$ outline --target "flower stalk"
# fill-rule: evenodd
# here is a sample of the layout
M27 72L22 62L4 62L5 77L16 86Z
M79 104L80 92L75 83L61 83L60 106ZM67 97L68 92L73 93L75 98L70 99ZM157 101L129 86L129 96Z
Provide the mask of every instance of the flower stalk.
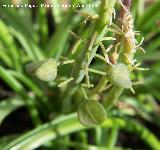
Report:
M86 17L86 21L91 21L92 23L89 29L92 29L88 37L82 38L74 32L69 31L76 40L75 44L71 48L71 53L76 55L77 54L76 50L79 48L80 44L82 48L79 54L76 58L70 60L70 59L63 57L59 57L65 61L59 62L52 58L40 61L36 63L29 64L27 68L28 71L34 74L43 81L52 81L56 78L58 69L57 67L67 64L74 64L70 76L66 80L59 83L58 87L66 86L65 87L60 97L61 100L63 100L62 107L63 113L69 112L70 108L65 107L71 105L72 97L80 88L84 96L84 98L88 100L87 103L82 103L86 105L81 105L80 114L85 114L83 111L88 112L88 118L84 119L82 115L80 121L84 124L89 124L91 121L94 124L98 124L102 122L102 121L99 122L96 115L93 110L90 105L93 103L95 110L99 108L99 113L102 114L103 105L107 111L111 108L114 104L118 100L124 89L130 89L134 93L133 85L131 80L130 75L133 70L145 70L139 67L139 63L135 65L136 60L134 59L134 55L137 49L141 45L143 40L137 46L136 44L135 33L133 24L133 20L132 16L130 12L131 0L123 0L123 4L120 0L118 2L121 6L120 12L118 17L116 18L115 10L114 8L117 1L116 0L101 0L101 2L99 10L98 15L93 16L85 12L77 11L80 16ZM93 58L97 58L105 63L105 69L102 70L90 68ZM100 94L106 90L108 95L103 98L102 105L98 102L91 101L96 94ZM90 73L93 73L97 75L101 76L101 78L96 86L91 81ZM110 40L113 42L106 48L103 42ZM108 38L105 34L109 32L114 33L114 37L109 36ZM117 19L115 24L113 23L112 16ZM101 50L102 54L97 53L98 48L102 49ZM82 106L87 107L84 110ZM88 89L85 91L84 87ZM96 117L96 121L94 120ZM93 88L92 90L89 89Z

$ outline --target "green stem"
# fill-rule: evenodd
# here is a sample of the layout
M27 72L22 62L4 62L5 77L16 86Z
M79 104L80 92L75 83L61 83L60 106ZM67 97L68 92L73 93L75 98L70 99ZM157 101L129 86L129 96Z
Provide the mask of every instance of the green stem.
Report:
M78 88L77 84L78 84L82 81L84 77L84 73L82 70L83 65L85 62L86 54L89 52L89 57L88 64L89 65L94 57L98 48L98 44L104 36L106 32L107 28L107 26L112 18L112 13L114 8L115 0L109 1L111 0L101 0L101 6L100 4L99 14L100 18L96 20L93 26L93 28L90 35L91 35L88 40L85 41L84 46L79 56L76 60L74 67L73 66L71 77L75 78L74 79L69 85L65 92L64 91L63 99L64 97L66 98L62 100L66 102L62 103L62 108L63 112L66 112L70 110L64 110L66 109L66 105L70 105L70 97L76 92ZM91 51L88 50L91 49L91 45L93 46ZM94 39L94 43L93 45L93 41Z
M76 60L74 67L73 66L71 77L75 78L74 79L69 85L65 92L63 96L63 98L65 97L65 101L64 99L62 100L66 102L62 104L64 104L64 106L62 106L62 110L66 108L66 103L71 103L69 102L68 102L70 98L69 97L75 93L78 88L76 85L80 83L83 79L84 77L84 73L82 70L83 65L86 57L85 57L89 50L92 42L93 48L92 50L91 50L89 59L88 64L89 65L94 57L98 48L98 44L106 33L108 23L109 23L112 18L112 13L114 8L115 0L109 1L111 0L101 0L101 6L100 4L99 14L100 18L96 20L93 26L93 28L89 38L85 43L83 48L79 56ZM94 45L93 43L93 39L95 39ZM95 37L96 34L96 39Z
M61 83L57 86L60 87L61 87L72 81L74 78L72 77L64 81L60 82Z
M98 46L94 47L96 45L97 45L99 41L103 38L104 34L105 34L107 25L112 17L112 13L114 8L115 1L114 0L112 1L106 0L102 0L101 3L99 11L99 14L100 18L96 21L94 25L93 30L89 39L86 43L83 50L82 51L74 67L72 72L72 76L75 78L74 83L80 83L84 76L84 74L82 74L80 75L81 67L84 61L86 53L87 53L90 48L90 44L91 42L94 48L92 50L90 54L89 63L90 64L96 53ZM81 76L81 79L79 81L79 75ZM93 45L93 38L95 41ZM96 36L97 34L96 39L94 37Z
M88 71L92 73L99 74L99 75L106 76L108 74L106 72L93 69L89 68Z
M106 76L102 76L97 86L91 91L90 95L95 95L93 94L101 93L105 87L108 82L108 80Z
M118 135L118 131L117 127L113 127L111 130L111 134L109 138L107 143L107 147L111 150L114 149L117 139Z
M122 93L124 89L124 88L116 86L115 84L110 91L108 93L107 97L104 99L103 104L107 111L108 110L109 110L119 98ZM125 21L125 25L124 22L122 22L126 16L125 17L126 10L123 9L125 8L121 8L120 13L118 17L117 23L120 28L121 28L123 24L125 27L128 25ZM122 36L118 34L115 35L115 36L117 40L115 42L113 48L116 49L118 42L119 44L122 40L123 41L124 37L125 36ZM127 10L130 11L131 1L132 0L124 0L123 3ZM122 53L122 60L120 60L128 65L126 62L126 58L124 57L124 53ZM133 52L129 53L131 54L127 54L133 59ZM126 47L127 43L122 42L122 46ZM130 51L133 51L131 48Z
M108 92L108 93L103 102L103 106L105 107L107 111L112 107L119 98L119 97L122 93L124 89L121 87L117 86L113 86L111 90L109 91Z

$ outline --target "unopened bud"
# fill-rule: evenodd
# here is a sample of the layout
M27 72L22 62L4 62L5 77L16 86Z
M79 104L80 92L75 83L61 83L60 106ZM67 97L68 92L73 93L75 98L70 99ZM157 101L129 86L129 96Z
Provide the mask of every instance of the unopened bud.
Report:
M55 59L52 58L43 60L33 63L31 63L26 66L26 70L28 73L33 75L40 79L40 80L45 81L51 81L55 79L57 75L57 63Z
M109 71L108 75L109 74L110 83L111 81L114 85L129 89L132 88L132 83L130 77L130 73L128 68L127 65L126 65L122 63L118 63L114 65L113 65Z
M98 125L102 123L103 123L106 118L106 113L104 107L98 102L94 100L85 100L84 102L83 100L79 106L77 114L78 112L78 118L81 123L82 124L86 126L90 126L88 127Z

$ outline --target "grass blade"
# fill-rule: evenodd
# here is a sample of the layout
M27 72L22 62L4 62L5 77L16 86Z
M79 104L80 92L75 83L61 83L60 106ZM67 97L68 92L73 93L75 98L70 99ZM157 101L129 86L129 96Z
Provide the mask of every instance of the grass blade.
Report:
M0 115L1 113L0 118L0 125L4 119L11 113L15 110L25 105L24 101L20 98L21 97L16 96L15 97L3 100L0 102Z
M20 150L27 149L33 149L38 147L48 141L53 140L58 138L56 137L67 135L78 131L87 129L87 128L81 125L78 120L76 114L72 114L70 115L61 117L51 122L47 123L32 131L26 134L25 134L18 138L13 141L5 147L4 146L4 150L13 149L22 149ZM145 142L152 148L154 149L158 149L160 146L159 140L147 129L142 125L137 122L132 120L128 120L117 118L112 119L110 118L109 120L108 118L102 126L102 128L109 128L113 126L113 125L117 125L117 127L122 128L130 132L134 132L135 133Z

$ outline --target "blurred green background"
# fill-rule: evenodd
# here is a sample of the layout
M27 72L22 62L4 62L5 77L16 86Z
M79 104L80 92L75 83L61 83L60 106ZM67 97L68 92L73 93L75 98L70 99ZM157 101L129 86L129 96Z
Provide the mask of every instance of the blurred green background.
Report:
M27 63L52 57L58 59L62 56L75 59L79 52L72 56L70 51L75 39L69 34L68 30L72 30L78 35L86 37L89 33L89 23L84 23L85 18L76 14L75 9L84 10L92 14L96 14L99 4L99 0L42 0L0 0L0 150L6 149L23 150L36 148L42 150L81 150L100 149L104 150L129 149L137 149L146 150L153 149L158 150L160 143L160 75L160 0L133 0L131 10L134 20L135 30L140 31L141 35L136 37L139 42L143 36L144 40L142 47L147 51L144 55L140 50L136 56L137 60L141 62L143 66L151 69L148 71L140 72L132 74L132 80L139 80L145 82L141 85L134 86L136 94L133 94L129 91L125 91L121 97L118 105L123 108L114 107L108 114L109 118L102 126L88 129L79 124L75 113L78 105L81 100L81 92L78 92L72 96L72 103L66 103L61 96L65 88L58 88L56 83L65 78L70 74L72 65L62 67L59 71L59 76L55 82L46 83L34 78L26 73L25 68ZM93 8L81 7L77 4L98 4ZM102 68L104 65L96 61L91 65L96 68ZM70 4L77 7L51 7L51 4L55 6L63 4L66 5ZM24 4L29 4L36 6L35 8L29 8L29 5L25 6ZM50 7L41 7L41 4L50 4ZM93 78L94 76L90 78L96 82L100 78ZM18 4L20 4L20 8L16 8ZM13 4L13 9L10 5Z

